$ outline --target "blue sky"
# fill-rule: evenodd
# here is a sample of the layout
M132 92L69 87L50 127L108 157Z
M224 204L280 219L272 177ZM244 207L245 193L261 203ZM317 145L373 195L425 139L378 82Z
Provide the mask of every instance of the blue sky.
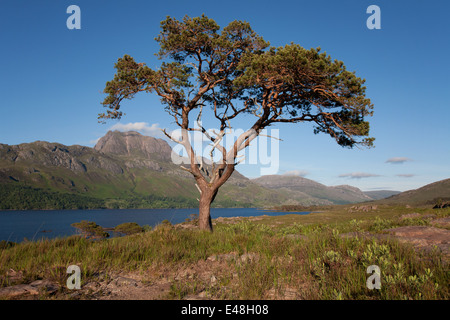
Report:
M0 97L0 143L15 144L39 140L91 146L111 128L138 128L142 133L159 135L158 128L175 129L171 117L162 110L157 96L142 95L122 105L126 115L120 122L112 121L102 125L97 122L97 114L103 112L101 104L105 83L115 75L113 66L119 57L128 54L156 69L160 63L154 55L159 49L154 39L159 32L159 23L168 15L180 19L185 15L198 16L204 13L223 27L233 20L247 20L254 30L275 47L294 42L306 48L319 46L333 58L344 61L347 68L366 80L367 94L374 104L374 116L370 118L372 136L376 138L374 149L342 149L327 135L314 135L310 125L279 125L273 129L279 129L279 174L298 174L328 185L350 184L365 190L387 189L404 191L450 177L450 106L446 96L450 91L450 49L448 15L450 5L449 1L383 1L379 0L311 1L245 1L158 1L42 0L38 1L2 0L0 4ZM70 30L66 28L67 7L74 4L81 8L81 30ZM370 30L366 27L367 7L373 4L381 8L381 30ZM244 164L237 169L250 178L261 174L261 166Z

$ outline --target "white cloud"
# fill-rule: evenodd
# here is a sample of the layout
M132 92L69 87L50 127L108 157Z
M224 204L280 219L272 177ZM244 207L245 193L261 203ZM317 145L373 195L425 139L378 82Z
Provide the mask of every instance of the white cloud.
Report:
M100 139L100 137L94 140L90 140L89 142L89 145L96 145Z
M355 172L351 173L343 174L339 175L339 177L343 177L343 178L347 177L353 179L357 179L373 177L379 177L380 175L368 173L360 172Z
M283 175L294 176L298 176L303 177L309 174L309 172L304 170L289 170L291 171L285 171L287 172L283 173Z
M397 164L401 164L408 161L412 161L412 160L406 157L391 157L393 158L389 158L386 162L387 163Z
M397 174L396 176L400 177L409 178L413 177L416 175L414 174Z
M146 122L137 122L133 123L129 123L125 124L121 123L114 124L110 129L111 130L116 130L124 132L131 131L136 131L144 135L160 138L164 136L164 134L162 133L158 123L157 123L150 125Z
M121 132L136 131L146 136L151 136L157 138L166 138L159 127L159 124L157 123L150 125L146 122L136 122L134 123L117 123L108 129L108 131L112 131L116 130ZM89 141L89 145L95 146L101 137Z
M112 126L109 130L116 130L124 132L132 131L136 131L144 135L164 139L171 142L166 135L162 132L162 128L160 128L158 123L150 124L146 122L136 122L134 123L128 123L124 124L122 123L118 123ZM210 142L203 134L198 132L188 132L192 144L193 143L199 143L200 145L204 142ZM176 129L172 131L168 130L167 129L167 133L170 134L173 139L177 140L181 140L181 129Z

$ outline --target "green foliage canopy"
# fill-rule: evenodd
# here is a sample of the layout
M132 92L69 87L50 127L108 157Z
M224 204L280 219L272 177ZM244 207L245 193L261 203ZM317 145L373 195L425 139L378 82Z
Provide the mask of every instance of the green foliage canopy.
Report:
M243 98L244 102L259 110L259 116L263 127L278 122L299 122L310 121L315 123L315 133L324 132L335 138L339 145L349 147L358 143L371 147L375 138L364 138L360 143L355 138L369 136L369 123L363 119L373 114L373 106L365 94L364 80L356 76L354 72L348 71L342 61L334 60L319 48L307 50L296 44L292 43L283 47L273 48L259 55L245 55L238 68L245 71L243 75L233 83L238 88L247 88L246 94Z
M123 223L119 225L114 228L114 231L126 234L127 235L143 232L144 232L144 228L142 227L138 224L134 222L126 222L128 223Z
M187 130L195 130L189 126L189 112L208 103L214 110L214 114L221 124L221 130L230 126L229 121L242 113L254 114L257 118L250 127L258 132L273 123L290 122L314 122L314 133L328 133L340 145L348 148L358 144L371 147L375 138L369 137L369 124L364 118L372 115L373 106L365 94L364 80L347 70L342 61L334 60L319 48L307 50L294 43L281 47L269 47L269 43L253 31L247 22L233 21L219 32L220 28L214 20L203 15L195 18L185 17L181 22L168 16L161 24L161 32L155 39L161 45L157 56L163 61L159 69L153 70L144 63L138 63L129 55L119 58L115 66L117 73L112 81L107 82L104 92L108 95L103 102L107 112L99 114L99 119L120 119L123 115L119 105L125 99L132 99L137 92L155 92L160 98L167 111L173 116L180 127Z
M84 237L101 238L107 238L109 237L109 233L108 233L100 226L93 222L85 220L83 220L80 222L71 224L71 227L72 226L79 230L86 236Z

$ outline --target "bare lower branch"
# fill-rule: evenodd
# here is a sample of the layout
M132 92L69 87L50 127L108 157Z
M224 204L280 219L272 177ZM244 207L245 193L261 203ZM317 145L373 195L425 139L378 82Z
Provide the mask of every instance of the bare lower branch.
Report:
M181 166L179 167L186 171L192 174L193 174L192 170L189 169L185 167Z
M243 162L245 159L245 155L243 158L234 164L236 166Z
M160 129L169 139L179 144L183 143L182 142L178 140L177 140L171 136L171 135L166 132L166 129Z
M200 188L197 183L195 185L197 188L201 196L202 193L202 190Z
M259 134L259 136L263 136L274 139L281 141L284 141L282 139L268 135L263 134Z

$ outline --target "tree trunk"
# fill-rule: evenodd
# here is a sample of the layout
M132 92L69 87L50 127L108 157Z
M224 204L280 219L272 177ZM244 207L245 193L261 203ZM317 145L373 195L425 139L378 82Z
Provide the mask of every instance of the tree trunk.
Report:
M217 193L217 189L216 191L208 190L202 190L199 203L199 228L202 230L207 230L211 232L213 231L210 212L211 203L213 202L215 197Z

